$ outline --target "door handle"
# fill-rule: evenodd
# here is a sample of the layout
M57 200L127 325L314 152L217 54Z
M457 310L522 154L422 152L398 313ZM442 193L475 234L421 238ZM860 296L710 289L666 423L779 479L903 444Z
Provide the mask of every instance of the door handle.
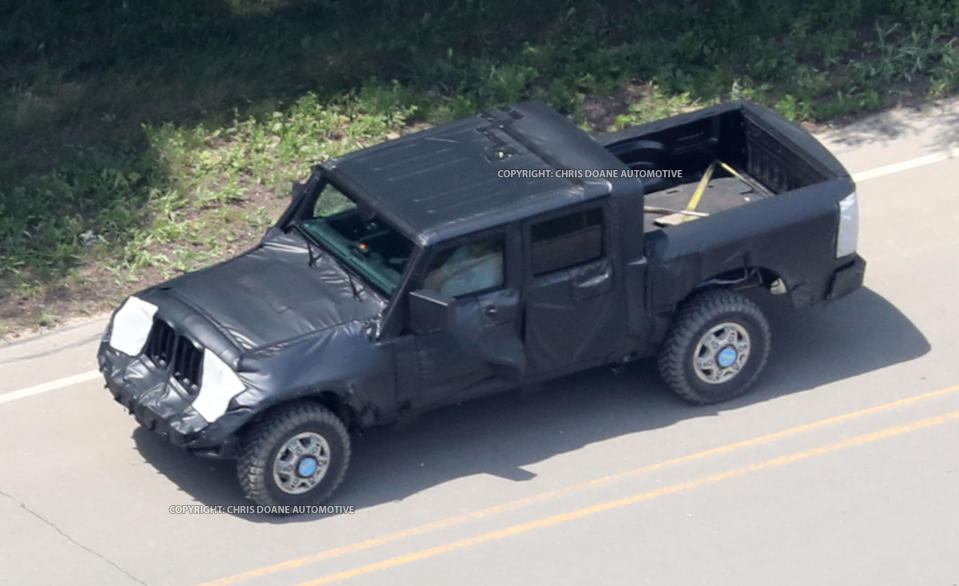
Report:
M495 317L498 313L498 308L494 305L489 305L484 308L484 314L490 317Z
M599 287L609 282L611 278L611 273L607 270L600 273L591 275L573 282L574 287L581 289L587 289Z
M612 290L612 272L611 268L606 260L590 268L571 280L572 292L572 296L574 300L580 300L606 293Z

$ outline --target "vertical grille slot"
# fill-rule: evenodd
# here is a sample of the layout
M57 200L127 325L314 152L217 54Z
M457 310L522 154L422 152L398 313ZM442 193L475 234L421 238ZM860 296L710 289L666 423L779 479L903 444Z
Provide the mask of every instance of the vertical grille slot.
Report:
M148 340L145 350L145 354L153 361L155 365L161 368L165 368L169 366L173 358L176 336L172 327L163 320L155 318Z
M173 376L183 385L186 390L192 393L199 391L202 352L189 340L182 336L178 336L176 358L174 362Z
M155 318L143 353L160 369L171 369L172 375L189 393L194 394L199 391L202 366L202 350L194 345L192 341L183 336L176 333L172 326L160 318Z

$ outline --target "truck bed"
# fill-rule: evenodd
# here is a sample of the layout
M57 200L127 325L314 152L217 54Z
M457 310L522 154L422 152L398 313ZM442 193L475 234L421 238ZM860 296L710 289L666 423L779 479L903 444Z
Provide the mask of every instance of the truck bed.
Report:
M649 173L669 170L668 176L640 178L644 188L644 206L678 211L687 209L706 170L715 163L714 172L694 211L711 215L826 181L836 176L828 164L835 160L827 153L820 157L821 146L805 132L758 107L724 105L600 136L598 140L604 147L632 170ZM655 222L669 212L658 211L644 214L644 229L648 231L665 228ZM720 163L732 168L736 173L729 173Z

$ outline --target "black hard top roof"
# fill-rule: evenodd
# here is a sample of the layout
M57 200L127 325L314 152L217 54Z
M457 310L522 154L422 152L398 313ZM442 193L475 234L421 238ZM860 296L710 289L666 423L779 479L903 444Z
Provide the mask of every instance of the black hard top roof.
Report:
M607 180L553 175L533 178L503 177L503 171L520 170L554 171L559 170L624 169L623 163L569 120L540 102L527 102L450 123L361 150L326 162L322 167L331 181L361 202L371 207L411 238L424 245L495 226L517 219L606 195L611 191Z

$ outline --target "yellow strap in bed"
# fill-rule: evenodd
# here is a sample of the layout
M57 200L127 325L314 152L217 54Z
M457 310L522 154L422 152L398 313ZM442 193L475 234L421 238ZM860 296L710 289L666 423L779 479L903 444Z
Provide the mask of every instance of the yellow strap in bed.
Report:
M705 190L710 181L716 165L716 161L714 161L707 168L686 208L687 213L695 211L700 202L700 201ZM688 215L683 217L685 222L695 217Z
M735 177L747 185L751 186L750 182L741 174L732 167L724 162L720 162L721 167Z

